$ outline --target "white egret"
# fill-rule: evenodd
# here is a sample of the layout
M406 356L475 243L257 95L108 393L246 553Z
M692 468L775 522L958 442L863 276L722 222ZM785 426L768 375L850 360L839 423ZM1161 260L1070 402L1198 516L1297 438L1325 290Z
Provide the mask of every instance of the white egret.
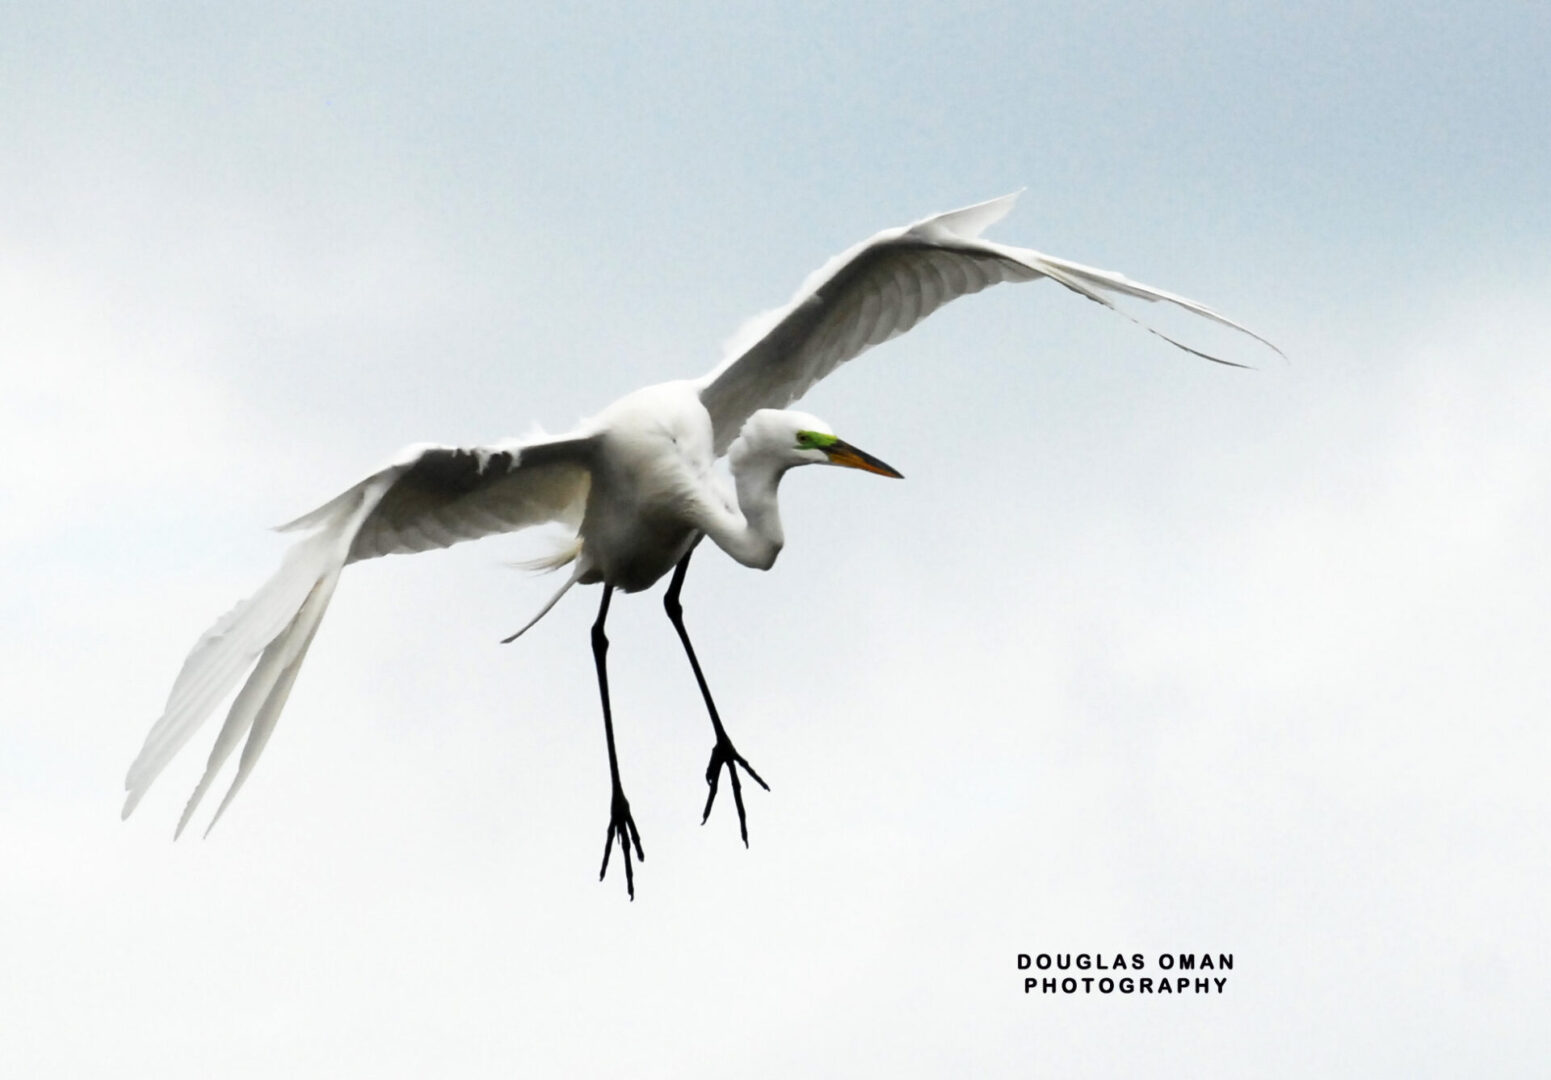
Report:
M126 779L125 818L218 703L250 668L176 828L179 835L238 742L244 742L235 776L209 825L213 827L247 779L270 736L344 567L360 559L427 550L552 521L575 529L575 539L546 565L572 568L566 582L513 639L536 623L576 583L604 586L591 635L613 788L600 881L617 840L633 898L632 855L645 856L620 779L607 684L605 623L613 590L641 591L673 571L664 604L689 659L713 725L714 743L706 774L709 790L702 821L709 817L723 768L731 783L745 845L747 828L738 769L768 788L733 746L720 719L682 620L680 594L691 553L704 536L743 565L768 570L785 543L776 494L785 471L806 464L838 464L896 477L898 472L838 439L827 425L811 415L783 410L843 362L911 327L949 301L997 283L1048 278L1115 311L1112 295L1166 302L1271 344L1202 304L1103 271L979 237L1012 208L1014 194L879 233L829 261L808 279L789 303L752 322L735 340L722 364L703 377L646 387L621 398L569 435L467 448L419 445L317 509L281 528L309 533L289 550L278 571L258 592L221 618L194 646ZM725 453L736 490L727 494L712 467ZM1178 347L1206 359L1230 363L1191 348L1121 312Z

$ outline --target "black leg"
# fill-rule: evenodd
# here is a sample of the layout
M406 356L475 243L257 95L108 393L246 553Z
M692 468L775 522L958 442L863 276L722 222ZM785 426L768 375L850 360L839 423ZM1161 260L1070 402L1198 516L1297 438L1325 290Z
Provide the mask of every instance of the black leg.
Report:
M644 852L621 785L612 723L606 666L606 656L609 642L603 630L613 589L612 585L605 584L598 616L592 627L591 637L602 705L608 756L612 783L611 814L600 875L601 882L606 873L613 843L617 837L624 861L629 898L633 900L633 872L630 845L634 844L637 857L644 861Z
M748 847L748 835L740 781L737 770L740 765L761 787L768 791L769 786L736 750L725 731L683 622L680 595L692 551L684 556L677 565L665 597L664 607L683 645L710 716L716 739L706 773L709 790L701 824L707 821L717 794L721 770L725 767L729 776L737 809L742 840Z

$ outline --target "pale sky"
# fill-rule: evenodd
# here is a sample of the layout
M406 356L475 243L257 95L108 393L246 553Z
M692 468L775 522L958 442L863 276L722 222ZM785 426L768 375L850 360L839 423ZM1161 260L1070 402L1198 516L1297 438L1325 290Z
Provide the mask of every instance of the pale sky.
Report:
M33 1077L520 1076L1542 1076L1547 1065L1551 590L1551 139L1551 17L1540 5L1082 5L590 5L565 13L508 5L315 7L22 3L0 12L0 442L13 466L0 492L0 581L6 674L0 694L0 1075ZM1161 322L1258 364L1247 373L1202 363L1052 285L1004 286L962 301L844 369L801 403L909 479L805 469L782 486L788 547L767 575L704 549L685 589L686 616L733 740L773 787L747 792L751 849L741 847L730 802L699 827L710 728L657 591L614 602L610 660L621 768L647 853L632 905L616 867L598 884L609 783L587 638L598 590L577 589L531 634L500 646L556 586L508 567L545 544L520 536L348 569L265 758L211 838L169 839L217 726L198 735L126 824L118 820L123 777L194 639L273 570L286 540L268 531L343 489L410 441L469 443L569 426L636 385L704 372L743 319L782 301L820 262L876 230L1022 188L1018 209L991 234L1209 302L1280 344L1285 363L1178 319ZM1236 965L1221 996L1025 996L1017 953L1139 952L1233 952Z

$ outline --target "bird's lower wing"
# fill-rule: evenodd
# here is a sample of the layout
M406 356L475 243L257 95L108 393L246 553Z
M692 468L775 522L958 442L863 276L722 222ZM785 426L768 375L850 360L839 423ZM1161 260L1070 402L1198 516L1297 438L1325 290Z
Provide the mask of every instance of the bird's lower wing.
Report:
M177 826L180 834L239 741L244 743L236 776L216 814L217 820L252 770L271 733L345 565L352 561L397 552L417 552L550 521L579 522L589 484L590 439L576 438L475 449L423 446L406 451L399 459L316 510L282 528L311 531L289 549L278 571L259 591L221 618L194 646L175 681L166 706L128 772L123 817L129 816L156 778L246 672L248 678L233 701L200 780Z

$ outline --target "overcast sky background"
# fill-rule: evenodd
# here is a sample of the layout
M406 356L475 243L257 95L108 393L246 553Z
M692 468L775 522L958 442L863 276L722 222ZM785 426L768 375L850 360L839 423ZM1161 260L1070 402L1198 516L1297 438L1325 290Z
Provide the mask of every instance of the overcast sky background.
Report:
M1547 1063L1551 584L1550 14L1535 4L1082 5L781 5L355 6L8 4L0 15L0 444L0 645L0 1074L31 1077L537 1075L1542 1076ZM823 260L873 231L1026 187L995 237L1108 268L1212 304L1275 340L1290 356L1244 373L1200 362L1052 285L1004 287L962 301L827 380L803 404L909 479L807 469L782 487L789 546L768 575L703 551L685 593L686 616L734 741L773 786L748 795L750 851L727 804L699 827L710 728L656 590L613 605L610 657L622 770L647 852L632 905L616 872L597 883L609 788L587 634L598 592L576 592L516 646L498 646L555 587L503 565L544 549L531 537L355 566L347 572L263 763L210 840L169 838L216 730L202 731L126 825L118 821L122 777L196 636L273 570L285 541L265 529L317 505L411 441L473 442L568 426L634 386L707 370L742 319L782 301ZM1018 952L1232 951L1236 967L1222 997L1024 997Z

